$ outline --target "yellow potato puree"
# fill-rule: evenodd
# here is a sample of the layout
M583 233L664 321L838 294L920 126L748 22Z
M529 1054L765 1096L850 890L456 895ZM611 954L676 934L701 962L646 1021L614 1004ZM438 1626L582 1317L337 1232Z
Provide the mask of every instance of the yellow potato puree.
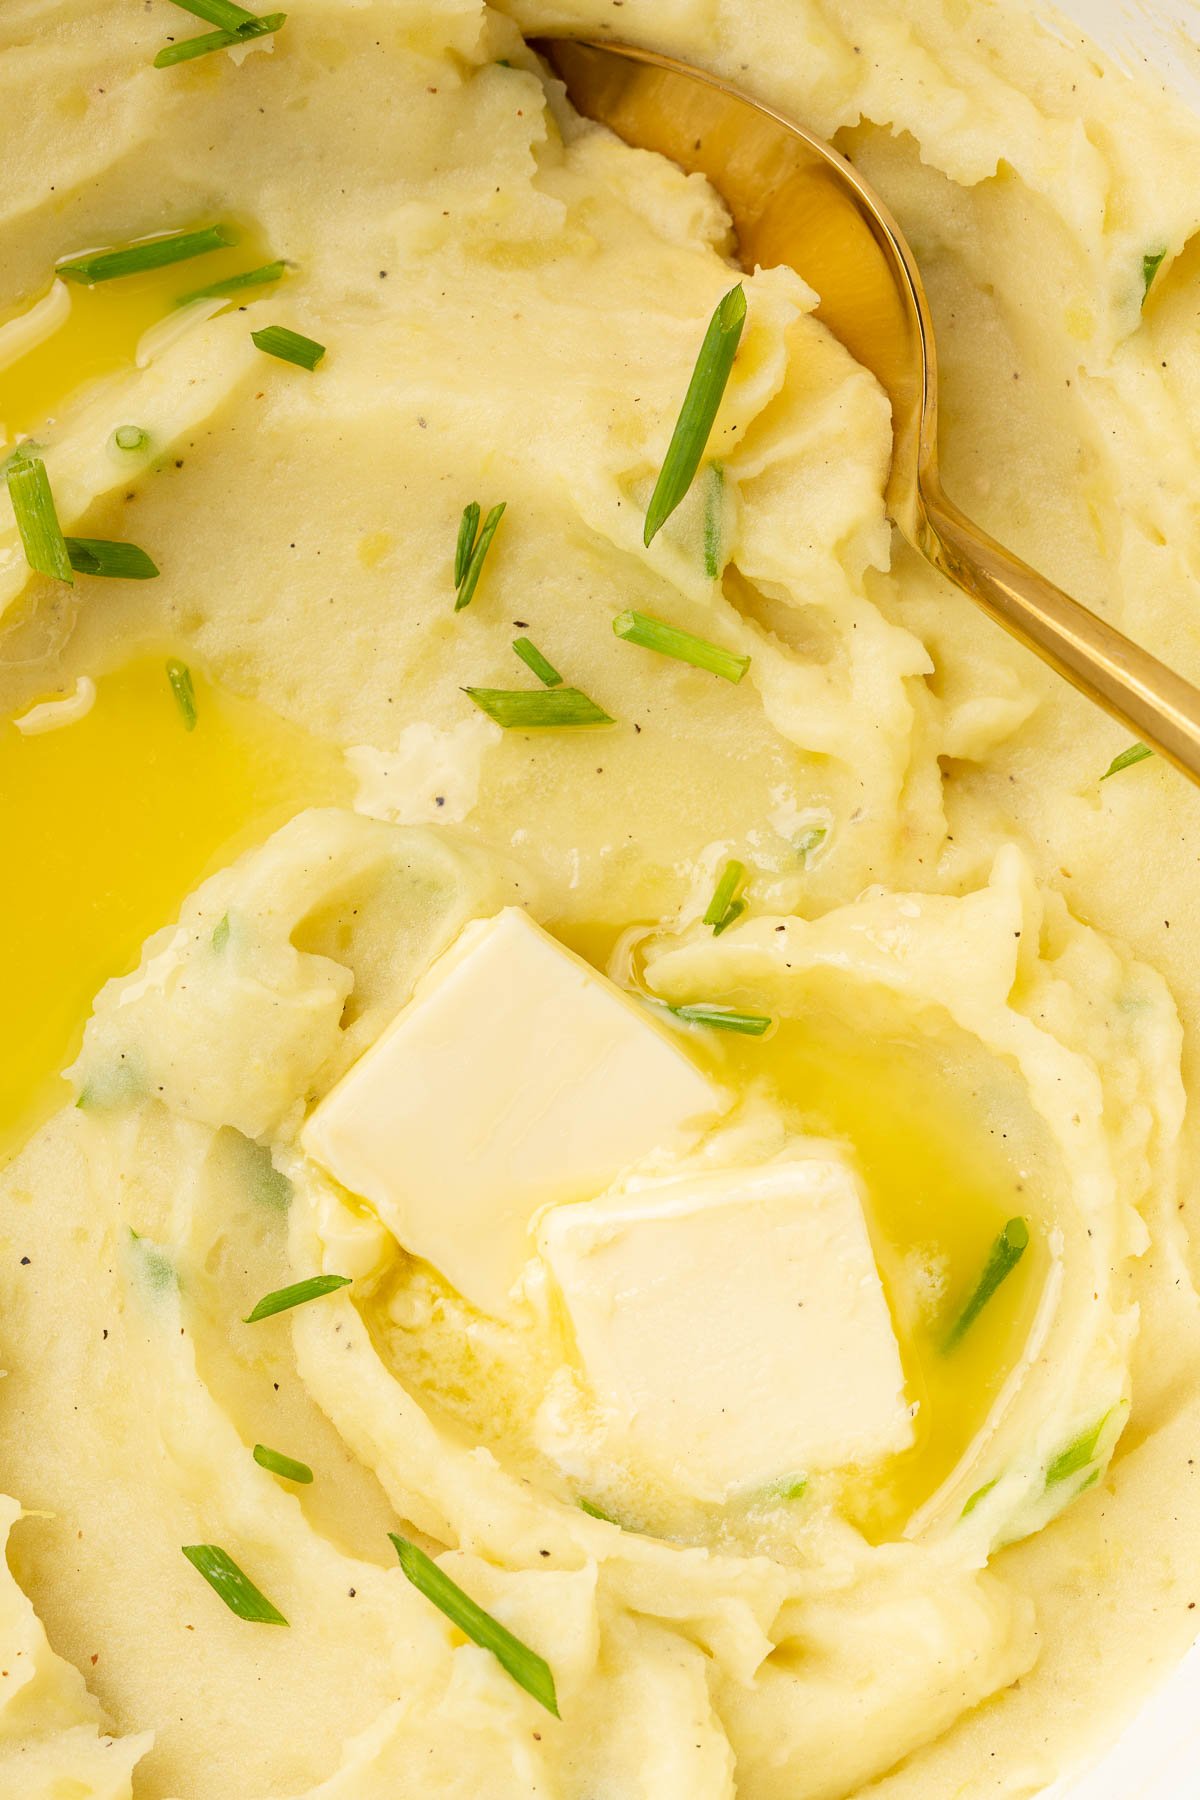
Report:
M522 38L557 29L634 40L716 69L835 141L883 193L917 250L939 332L946 487L999 538L1194 679L1200 679L1200 124L1159 86L1012 5L946 0L298 0L280 26L159 67L157 52L222 26L165 0L5 0L0 16L0 456L8 474L41 462L65 534L139 546L155 579L53 578L30 568L8 484L0 488L0 1500L0 1800L1018 1800L1094 1758L1192 1638L1200 1592L1200 1326L1189 1236L1198 1144L1185 1106L1200 1023L1200 798L1156 757L1106 773L1129 739L996 630L894 537L882 505L892 437L884 394L819 323L800 273L736 271L724 208L704 182L579 120ZM740 278L749 309L730 381L690 491L647 550L642 523L710 314ZM92 285L55 274L66 258L223 225L207 254ZM464 689L584 694L611 722L546 730L496 724ZM629 608L750 661L736 682L613 633ZM458 522L504 506L470 604L455 610ZM254 343L271 326L325 346L312 369ZM251 1320L258 1301L323 1274L325 1290ZM179 306L184 297L276 262L271 278ZM528 640L563 680L544 687L513 641ZM704 920L729 864L734 918Z

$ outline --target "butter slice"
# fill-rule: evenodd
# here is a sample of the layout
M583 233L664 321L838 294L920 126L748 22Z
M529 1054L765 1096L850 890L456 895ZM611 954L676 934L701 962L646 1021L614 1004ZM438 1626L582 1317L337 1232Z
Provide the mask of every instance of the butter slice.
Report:
M720 1502L734 1488L754 1487L790 1474L868 1463L911 1444L913 1430L897 1342L867 1233L856 1175L831 1145L821 1143L813 1153L748 1169L711 1172L549 1212L540 1223L539 1242L569 1315L583 1372L606 1422L612 1447L698 1499Z
M468 926L429 971L396 1019L317 1107L300 1135L302 1148L347 1190L368 1200L405 1249L431 1263L469 1302L500 1317L512 1311L510 1291L535 1249L528 1226L547 1203L584 1200L602 1192L624 1169L657 1149L673 1154L688 1147L730 1102L644 1010L515 907Z

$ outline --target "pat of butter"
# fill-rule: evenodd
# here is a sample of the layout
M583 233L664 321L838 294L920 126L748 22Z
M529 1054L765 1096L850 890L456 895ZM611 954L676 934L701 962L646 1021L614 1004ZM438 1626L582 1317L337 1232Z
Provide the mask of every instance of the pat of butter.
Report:
M857 1178L832 1145L821 1143L812 1153L752 1168L703 1173L548 1212L539 1225L539 1241L569 1316L582 1366L616 1453L632 1457L697 1498L719 1502L734 1488L752 1487L790 1474L871 1462L912 1442L912 1423L896 1339L865 1226Z
M640 1006L534 923L520 908L471 924L431 968L402 1012L313 1112L301 1135L301 1147L345 1188L369 1201L405 1249L433 1264L469 1301L501 1317L512 1310L510 1291L534 1250L528 1227L535 1213L550 1203L592 1198L624 1169L655 1150L678 1153L730 1103Z

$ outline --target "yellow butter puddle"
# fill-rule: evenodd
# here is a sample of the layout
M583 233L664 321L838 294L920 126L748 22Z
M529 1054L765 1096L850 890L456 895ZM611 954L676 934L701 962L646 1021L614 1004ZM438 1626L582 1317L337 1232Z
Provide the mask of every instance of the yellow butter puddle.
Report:
M197 721L189 733L166 674L166 647L96 679L96 701L86 716L57 730L27 738L9 719L0 723L0 843L4 845L5 879L0 885L0 994L4 995L0 1059L0 1161L13 1152L40 1120L70 1095L59 1074L75 1054L94 994L106 979L135 965L143 937L172 919L196 883L306 805L346 800L349 792L340 753L253 702L220 690L192 663Z
M0 307L0 445L51 427L65 405L95 381L134 367L138 346L145 332L171 314L181 296L270 262L272 254L255 226L234 222L238 243L160 269L88 285L62 281L56 307L46 305L54 284L50 271L40 293ZM66 312L41 339L8 361L4 353L4 328L14 320L26 318L39 306L48 308L43 316L51 323L66 306ZM269 288L253 288L231 297L229 305L249 302L273 291Z

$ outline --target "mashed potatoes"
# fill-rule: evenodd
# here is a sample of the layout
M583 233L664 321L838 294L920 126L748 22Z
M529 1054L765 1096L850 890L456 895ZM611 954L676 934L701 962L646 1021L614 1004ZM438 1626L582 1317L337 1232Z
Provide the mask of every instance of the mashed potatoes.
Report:
M18 1149L0 1175L0 1468L9 1563L0 1588L0 1794L22 1800L561 1796L563 1800L831 1800L1034 1794L1090 1753L1194 1631L1199 1325L1186 1232L1196 1145L1183 1105L1199 1003L1196 794L1156 760L1099 780L1125 740L894 541L882 505L891 423L880 389L812 317L815 295L789 270L747 275L747 329L700 476L648 552L641 522L708 316L732 281L724 211L705 184L578 121L519 36L557 27L626 36L707 63L839 142L895 208L927 275L943 358L946 486L998 536L1195 678L1200 531L1195 515L1200 127L1162 93L1004 7L888 1L572 0L301 0L276 36L163 69L153 55L194 21L158 0L8 0L1 22L0 436L39 444L65 531L144 546L157 580L56 583L30 574L8 501L0 501L0 706L6 721L66 699L35 733L0 725L3 980L11 1002L0 1127ZM483 1143L468 1237L430 1192L463 1159L527 1037L531 1117L509 1160L538 1202L517 1215ZM387 1533L408 1537L553 1672L558 1718L403 1577ZM221 219L240 241L210 258L95 290L51 284L63 256ZM523 635L614 722L587 730L502 731L461 690L534 686L512 640ZM750 659L738 684L619 640L611 621L631 605ZM289 1622L285 1630L235 1617L180 1552L220 1545ZM467 502L507 503L473 603L454 612L454 537ZM485 940L508 948L472 973L448 1057L418 1016ZM335 1102L384 1146L373 1174L348 1174L338 1133L305 1126ZM1012 1220L1030 1243L961 1337L952 1328ZM263 355L249 333L282 324L327 346L313 372ZM702 917L729 861L746 864L745 913L717 936ZM181 295L278 258L277 283L174 310ZM391 1030L417 1033L380 1101L361 1075ZM324 1272L343 1286L249 1324L262 1296ZM718 1030L675 1009L700 1005L771 1021L761 1035ZM313 1470L298 1483L251 1456L261 1444Z

